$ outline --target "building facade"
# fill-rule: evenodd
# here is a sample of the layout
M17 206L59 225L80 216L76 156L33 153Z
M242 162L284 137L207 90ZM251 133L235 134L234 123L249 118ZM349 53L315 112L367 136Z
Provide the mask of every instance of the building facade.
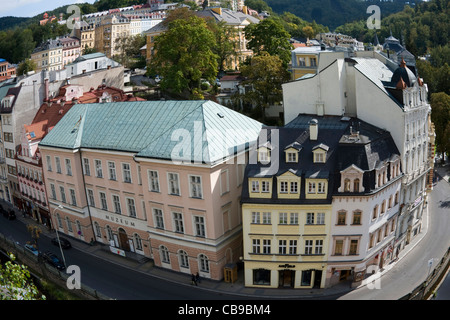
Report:
M319 71L314 76L297 80L283 85L285 123L296 118L299 112L320 115L332 115L356 117L390 133L398 149L401 163L402 179L400 195L399 213L393 246L394 254L402 250L421 229L422 218L426 199L426 181L430 167L429 159L430 155L429 144L430 131L429 124L430 106L427 100L427 86L403 62L399 65L377 52L357 52L350 56L319 61Z
M250 145L256 140L261 124L215 103L203 101L136 102L76 105L43 140L39 146L42 153L46 184L53 223L58 230L86 242L93 240L103 244L118 254L153 259L157 266L190 274L198 272L204 277L219 280L223 278L223 269L226 264L237 262L242 254L242 238L239 200L246 154ZM70 163L72 175L67 174L66 163ZM230 133L225 140L224 132Z

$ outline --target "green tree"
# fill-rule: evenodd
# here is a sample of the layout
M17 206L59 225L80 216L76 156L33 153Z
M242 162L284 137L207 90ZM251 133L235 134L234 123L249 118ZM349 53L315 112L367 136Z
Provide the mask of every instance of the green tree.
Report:
M26 266L15 263L15 257L11 253L10 257L11 261L6 262L4 266L0 265L0 300L44 300L47 298L40 293L30 277L30 272Z
M26 60L19 64L17 71L16 70L17 75L23 75L31 71L35 71L37 67L35 62L34 61L30 59L26 59Z
M263 51L266 52L270 55L277 55L283 63L286 68L291 59L291 54L292 46L290 42L290 36L281 23L273 18L267 18L257 24L251 24L245 27L245 36L248 41L247 48L252 50L257 55L261 54Z
M241 73L245 80L241 84L251 89L240 97L244 102L260 108L263 123L265 120L265 109L272 105L282 101L282 84L288 82L290 78L290 74L285 68L282 60L277 56L272 56L265 52L261 52L259 55L252 57L250 65L244 65L241 69Z
M449 155L450 151L450 96L444 92L440 92L431 94L430 104L432 109L431 115L431 119L434 124L435 128L436 138L436 149L438 153L444 153Z
M208 27L215 36L215 45L212 51L218 56L218 63L219 73L223 72L226 66L226 61L231 57L236 54L238 45L237 38L237 33L236 29L232 26L227 25L224 21L217 23L212 20L207 20Z
M150 67L151 73L160 75L162 78L160 85L163 90L170 91L191 99L202 99L200 84L201 85L202 78L212 83L216 77L218 72L218 56L212 51L216 43L214 34L208 29L205 20L194 16L186 20L179 19L170 22L168 31L155 38L155 55L151 62Z

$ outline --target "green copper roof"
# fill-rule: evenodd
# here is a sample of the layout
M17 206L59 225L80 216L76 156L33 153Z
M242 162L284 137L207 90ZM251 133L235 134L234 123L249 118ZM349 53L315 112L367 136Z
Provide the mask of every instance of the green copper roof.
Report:
M140 101L91 104L78 104L72 107L68 112L48 134L41 142L39 146L45 146L69 149L82 148L132 152L141 157L195 161L210 163L220 160L229 155L242 150L255 141L262 126L259 122L211 101Z

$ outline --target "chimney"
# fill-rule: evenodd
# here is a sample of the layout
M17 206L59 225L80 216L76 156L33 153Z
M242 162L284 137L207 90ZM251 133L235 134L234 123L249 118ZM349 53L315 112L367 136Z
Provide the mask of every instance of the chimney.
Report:
M313 119L309 122L310 140L317 140L318 136L318 123L317 119Z

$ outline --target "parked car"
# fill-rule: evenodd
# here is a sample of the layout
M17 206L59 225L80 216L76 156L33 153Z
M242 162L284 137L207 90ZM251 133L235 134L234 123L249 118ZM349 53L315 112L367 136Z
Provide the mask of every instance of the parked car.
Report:
M37 256L39 255L39 252L33 245L27 244L24 245L25 250Z
M4 210L2 207L2 210L3 216L10 220L12 220L16 219L16 215L13 209L8 210Z
M65 270L66 267L59 257L49 251L45 251L47 252L42 253L42 256L45 262L46 262L54 267L59 270Z
M59 246L61 243L61 247L65 249L71 248L71 244L67 239L59 237L59 241L58 242L58 237L55 237L51 239L52 244Z

